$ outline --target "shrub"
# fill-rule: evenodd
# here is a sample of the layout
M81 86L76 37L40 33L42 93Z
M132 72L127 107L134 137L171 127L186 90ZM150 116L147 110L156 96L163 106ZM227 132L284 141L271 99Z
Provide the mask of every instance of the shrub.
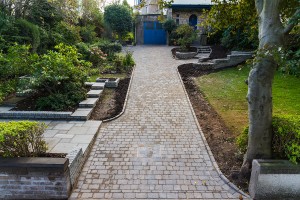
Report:
M13 79L10 80L8 80L1 82L0 80L0 105L3 100L4 100L6 96L14 92L15 91L16 91L17 84L17 80Z
M39 27L35 25L24 19L18 19L17 21L16 19L16 24L15 24L19 31L17 36L15 36L16 40L19 44L30 44L33 52L37 52L36 51L40 44L40 36Z
M80 28L80 35L83 41L87 43L93 43L97 38L97 33L95 31L95 26L89 25L85 26Z
M281 115L279 116L274 116L272 123L273 130L272 147L274 157L282 159L288 159L292 162L297 164L300 160L300 116L290 115ZM240 151L243 153L245 153L247 149L248 139L248 126L237 138L236 142Z
M0 80L6 80L15 78L22 75L26 75L32 72L32 68L31 66L33 62L35 62L38 56L35 54L30 54L29 50L31 46L22 45L18 45L16 44L10 47L9 48L7 54L4 54L0 52L0 69L1 73L0 76Z
M135 63L135 62L132 56L132 52L128 51L127 51L122 61L123 67L123 71L127 73L130 72L133 67L134 67Z
M46 127L44 123L33 122L23 121L17 122L0 122L0 156L5 157L29 157L33 156L35 157L40 155L46 152L47 148L46 146L46 142L42 139L42 135Z
M54 31L52 34L53 39L55 44L58 44L63 43L69 45L74 45L80 42L81 42L80 31L79 33L79 28L73 25L69 24L65 22L61 22L57 24Z
M94 67L99 67L105 62L107 58L107 54L103 53L103 51L97 47L91 47L90 50L91 54L90 56L90 60L93 64Z
M167 20L163 22L163 26L164 30L165 30L170 34L175 30L177 26L175 21L172 19L167 19Z
M275 116L274 115L272 124L273 126L273 134L274 132L273 141L273 150L276 155L279 155L280 158L288 158L291 162L296 163L300 161L300 116L284 115L280 115L282 116Z
M81 60L76 48L71 46L60 44L55 47L56 51L48 51L48 53L40 57L39 61L34 64L35 70L33 76L35 79L34 89L49 94L49 98L42 98L38 106L40 108L45 108L48 106L59 110L68 109L70 105L74 105L85 98L85 86L84 84L88 77L88 73L91 63ZM64 103L62 107L58 106L51 106L51 100L55 98L52 97L63 97L57 94L63 94L67 96L68 100ZM56 100L56 102L63 102L63 100Z
M197 34L193 27L192 27L187 24L182 24L184 25L180 25L176 30L176 32L178 36L179 37L178 42L180 45L182 50L187 50L195 39L196 39L197 35Z
M106 40L103 40L99 42L94 44L93 46L96 46L100 48L105 54L112 55L116 53L121 52L122 48L122 45L118 43L113 43Z
M91 59L90 58L91 53L89 45L85 44L87 43L79 42L81 43L76 44L76 49L77 47L78 53L80 53L81 54L83 59L87 60Z

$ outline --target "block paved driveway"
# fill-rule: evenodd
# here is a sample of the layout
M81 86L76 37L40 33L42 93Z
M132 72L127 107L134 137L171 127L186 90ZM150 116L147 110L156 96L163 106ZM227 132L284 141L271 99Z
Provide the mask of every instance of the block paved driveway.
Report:
M164 46L139 46L133 48L135 61L137 65L134 74L125 113L116 120L103 124L87 161L79 178L78 184L73 191L70 199L238 199L240 194L230 187L222 180L214 167L210 158L190 107L179 77L175 68L185 62L172 59L170 52L171 48Z

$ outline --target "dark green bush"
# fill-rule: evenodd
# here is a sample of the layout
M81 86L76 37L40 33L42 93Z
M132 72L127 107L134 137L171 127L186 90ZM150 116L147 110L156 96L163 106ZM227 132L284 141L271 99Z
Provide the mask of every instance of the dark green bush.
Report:
M87 43L79 42L81 43L76 44L76 49L77 47L78 53L80 53L81 54L83 59L87 60L91 59L90 58L91 53L89 45L85 44Z
M69 109L71 105L75 105L85 98L85 81L87 81L89 69L90 69L91 63L81 60L76 48L71 46L67 46L63 44L59 44L61 45L56 46L56 51L48 51L48 53L41 56L38 62L34 63L35 70L33 76L35 80L33 89L35 89L45 94L49 94L49 98L45 97L38 101L38 107L41 109L53 109L60 110ZM51 106L52 100L56 102L60 102L63 104L60 106L55 105ZM63 98L61 99L53 100L59 97Z
M180 25L176 30L176 32L178 36L179 37L178 42L182 50L188 50L188 49L192 43L196 38L197 36L197 32L194 30L195 29L187 24L182 24L184 25Z
M88 26L80 27L80 35L81 37L83 42L88 43L93 43L97 38L97 33L95 31L95 26L90 25L86 25Z
M167 19L167 20L163 22L163 26L164 30L165 30L170 34L175 30L177 26L175 21L172 19Z
M45 153L47 149L46 144L42 137L43 133L47 126L43 123L24 121L17 122L0 122L0 157L30 157L34 156L35 157Z
M300 160L300 116L290 115L281 115L279 116L274 116L272 123L273 131L272 146L273 154L274 158L287 159L294 163L298 163ZM236 142L240 151L243 153L245 153L247 149L248 139L248 127L237 137Z
M16 42L18 42L20 44L30 44L33 52L37 52L36 51L40 44L40 36L39 27L35 25L24 19L18 19L17 21L16 19L15 26L17 27L19 31L17 35L15 36Z
M116 53L121 52L122 48L122 45L118 43L113 43L106 40L101 40L103 41L99 41L99 42L94 44L93 46L97 46L98 47L106 54L111 55Z
M273 152L281 158L287 158L294 163L296 163L300 161L300 116L284 115L280 115L282 116L275 116L274 115L272 124L273 126L273 134L274 132L273 141Z
M53 39L55 44L58 44L63 43L69 45L75 45L80 42L81 42L80 32L79 31L79 27L77 27L75 26L62 21L63 22L58 23L55 28L53 33L52 34Z

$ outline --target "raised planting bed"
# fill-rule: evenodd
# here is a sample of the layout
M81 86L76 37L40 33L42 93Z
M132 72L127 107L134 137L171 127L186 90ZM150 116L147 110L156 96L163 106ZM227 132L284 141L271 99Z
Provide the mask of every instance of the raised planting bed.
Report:
M178 59L191 59L195 57L198 53L198 49L196 47L192 47L187 50L188 51L183 51L179 48L174 48L171 50L173 55L173 57L177 58Z
M114 88L118 87L118 86L120 79L118 78L99 78L95 81L98 82L105 83L105 87L110 88Z

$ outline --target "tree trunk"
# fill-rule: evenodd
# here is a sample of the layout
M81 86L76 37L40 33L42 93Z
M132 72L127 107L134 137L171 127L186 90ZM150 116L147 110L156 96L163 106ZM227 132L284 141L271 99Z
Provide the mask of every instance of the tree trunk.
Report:
M256 0L256 6L259 18L259 47L255 62L248 79L248 95L247 95L249 115L249 127L248 146L242 169L242 174L248 176L251 168L252 160L262 158L270 158L272 153L271 147L272 133L272 84L277 65L277 64L272 56L272 52L277 48L283 44L283 35L284 37L282 22L281 24L279 13L279 4L280 0Z

